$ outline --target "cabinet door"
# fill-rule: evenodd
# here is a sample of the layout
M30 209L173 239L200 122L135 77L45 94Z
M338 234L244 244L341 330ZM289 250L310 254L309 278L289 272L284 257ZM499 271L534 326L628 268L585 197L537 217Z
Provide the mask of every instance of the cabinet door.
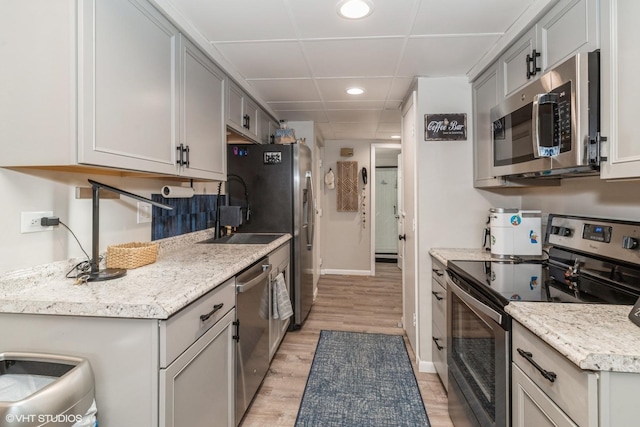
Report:
M160 427L235 427L234 414L235 343L233 339L233 322L235 318L235 309L227 314L204 335L200 338L166 369L160 370Z
M260 121L259 119L260 141L263 144L268 144L272 142L270 137L271 133L271 129L270 125L271 121L268 115L264 111L260 110L259 115Z
M499 103L498 90L499 87L496 67L494 66L484 73L473 85L473 123L476 130L474 137L473 155L474 161L474 186L477 188L502 186L503 180L494 177L493 172L493 140L492 123L490 117L490 110Z
M95 0L79 2L82 32L79 42L79 123L78 162L88 164L171 174L177 174L174 149L177 136L177 94L176 61L178 30L144 0Z
M226 145L224 119L224 92L225 76L201 51L185 38L181 36L180 57L181 83L180 124L180 143L188 148L188 155L183 156L186 164L180 170L181 175L196 178L205 178L217 180L226 180Z
M245 128L244 127L243 111L244 95L243 91L233 82L229 82L227 94L227 124L236 130L243 132Z
M260 131L259 128L259 119L260 110L256 103L249 98L245 96L244 101L244 110L243 108L245 119L245 133L251 137L255 140L259 140Z
M529 66L527 59L527 55L532 55L533 50L536 49L536 29L533 27L519 39L502 55L498 61L499 70L498 74L502 87L501 93L505 96L509 96L537 77L538 76L527 77L527 70Z
M602 165L601 178L606 179L640 177L640 144L638 140L636 125L637 117L637 102L640 97L640 81L634 72L640 64L640 51L636 43L640 38L640 26L636 20L640 13L640 1L601 0L602 41L601 48L601 133L608 138L609 152L607 161Z
M515 427L578 427L545 393L544 393L514 364L512 364L512 425Z
M597 0L563 0L550 11L537 25L538 46L540 46L541 56L538 62L541 66L543 72L557 65L575 53L592 51L598 48L599 40L598 41Z

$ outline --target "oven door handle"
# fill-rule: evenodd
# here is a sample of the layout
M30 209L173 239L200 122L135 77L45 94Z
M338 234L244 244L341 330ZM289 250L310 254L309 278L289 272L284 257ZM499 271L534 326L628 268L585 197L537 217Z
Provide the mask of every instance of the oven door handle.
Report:
M458 286L451 280L447 280L449 286L453 293L459 298L470 308L475 311L477 310L492 320L500 325L502 325L503 316L502 315L486 305L482 303L463 290Z

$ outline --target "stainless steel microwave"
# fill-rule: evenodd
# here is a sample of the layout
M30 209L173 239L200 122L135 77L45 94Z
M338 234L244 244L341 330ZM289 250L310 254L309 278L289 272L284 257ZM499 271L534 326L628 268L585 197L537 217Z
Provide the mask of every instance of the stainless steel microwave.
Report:
M510 96L491 110L490 117L493 124L492 138L493 160L493 175L501 177L532 177L599 173L600 161L600 140L599 129L600 100L599 51L577 54Z

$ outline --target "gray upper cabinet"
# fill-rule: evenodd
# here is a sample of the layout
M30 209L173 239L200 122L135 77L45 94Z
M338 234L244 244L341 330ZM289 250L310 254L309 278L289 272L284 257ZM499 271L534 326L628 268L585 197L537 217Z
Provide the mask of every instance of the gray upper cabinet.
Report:
M0 81L0 93L5 94L0 112L6 119L0 125L0 139L13 142L0 160L0 166L24 166L103 167L193 178L217 180L225 179L226 169L224 111L225 75L146 0L69 0L64 8L58 1L55 8L46 0L28 2L12 2L5 6L0 21L2 36L0 53L13 64Z
M494 65L480 76L473 84L472 90L473 98L473 126L475 130L473 143L474 161L474 186L477 188L503 186L503 180L499 178L495 178L492 171L493 157L492 130L492 123L490 119L490 110L497 104L500 97L499 92L497 67Z
M540 74L560 63L575 53L595 50L599 47L598 32L598 0L560 0L552 9L543 16L540 20L505 51L498 60L499 68L499 78L503 86L503 95L508 96L516 92L530 81L538 78Z
M634 178L640 177L640 145L635 125L638 99L640 95L640 89L635 71L640 64L640 52L636 43L640 38L640 27L637 21L640 11L640 1L601 0L602 39L601 56L602 107L601 116L601 133L608 138L607 161L602 165L601 178L605 179Z
M227 110L227 125L239 133L254 141L259 142L259 132L260 110L255 102L249 98L239 86L233 82L230 82L228 91Z
M125 0L96 0L77 3L81 9L82 29L80 33L79 63L83 65L78 76L79 108L78 163L172 174L176 174L176 166L174 149L178 135L178 122L177 111L174 107L178 93L178 81L175 71L179 31L146 2Z
M180 145L176 149L176 154L179 158L182 153L180 174L194 178L203 178L219 180L226 180L226 129L224 125L224 107L225 75L195 46L185 38L181 36L180 51L181 92L180 113Z

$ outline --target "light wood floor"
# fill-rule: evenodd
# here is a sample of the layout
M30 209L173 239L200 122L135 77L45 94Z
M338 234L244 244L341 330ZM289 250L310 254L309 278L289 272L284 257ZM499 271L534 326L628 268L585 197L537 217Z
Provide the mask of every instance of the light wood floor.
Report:
M269 371L242 423L241 427L261 427L294 426L319 336L320 329L405 335L399 325L402 314L401 272L394 263L377 263L375 277L326 275L320 277L317 298L306 322L301 330L287 333L274 358ZM447 398L437 374L418 373L415 363L415 356L405 336L406 343L429 418L433 427L447 427L452 426L447 409Z

